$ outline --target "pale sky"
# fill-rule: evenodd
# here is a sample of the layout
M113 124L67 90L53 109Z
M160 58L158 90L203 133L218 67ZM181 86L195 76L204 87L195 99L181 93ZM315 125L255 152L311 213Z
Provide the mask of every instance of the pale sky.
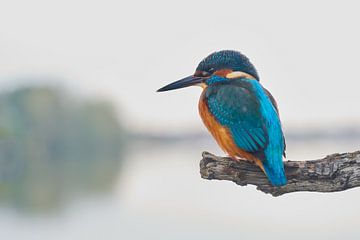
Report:
M161 94L155 92L159 87L193 73L199 61L213 51L224 49L239 50L248 56L257 68L263 85L271 91L279 103L282 120L285 126L325 125L355 123L360 122L360 106L359 81L360 27L359 4L355 1L262 1L128 1L85 1L81 0L61 1L10 1L1 1L0 12L0 90L16 84L32 81L37 78L57 84L65 84L74 94L102 96L114 101L119 108L119 112L125 114L129 126L144 130L164 131L203 128L197 112L197 104L201 89L196 87Z

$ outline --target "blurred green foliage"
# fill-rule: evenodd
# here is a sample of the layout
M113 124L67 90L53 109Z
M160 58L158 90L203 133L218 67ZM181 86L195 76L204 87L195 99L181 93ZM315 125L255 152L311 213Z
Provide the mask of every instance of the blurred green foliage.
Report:
M86 193L102 192L109 191L117 179L119 171L124 140L124 134L119 122L118 117L110 104L105 102L81 100L58 89L52 88L27 87L0 94L0 204L12 205L17 208L31 210L42 210L51 209L62 204L67 199Z

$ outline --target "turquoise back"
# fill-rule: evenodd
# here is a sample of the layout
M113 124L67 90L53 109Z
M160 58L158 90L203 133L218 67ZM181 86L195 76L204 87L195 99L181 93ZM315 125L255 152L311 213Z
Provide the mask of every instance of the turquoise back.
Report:
M283 166L282 157L284 150L284 140L279 117L274 106L259 82L253 79L247 79L243 78L237 79L228 79L217 76L207 79L208 88L206 90L205 95L209 109L219 123L229 129L234 141L239 148L251 153L262 161L267 175L271 183L276 186L286 184L286 179Z

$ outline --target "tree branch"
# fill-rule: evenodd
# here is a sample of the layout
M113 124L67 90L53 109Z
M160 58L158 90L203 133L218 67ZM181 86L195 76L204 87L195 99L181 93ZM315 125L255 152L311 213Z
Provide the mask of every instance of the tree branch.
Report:
M247 161L235 161L229 158L223 157L219 157L207 152L203 152L202 156L203 158L200 163L200 172L202 178L210 180L215 179L232 181L239 185L243 186L250 184L257 186L257 189L265 193L269 193L274 196L279 196L287 193L300 191L329 192L343 191L347 189L360 186L360 150L352 153L334 154L328 156L322 159L306 161L288 161L284 162L286 175L288 180L288 184L280 187L272 187L261 169L254 164Z

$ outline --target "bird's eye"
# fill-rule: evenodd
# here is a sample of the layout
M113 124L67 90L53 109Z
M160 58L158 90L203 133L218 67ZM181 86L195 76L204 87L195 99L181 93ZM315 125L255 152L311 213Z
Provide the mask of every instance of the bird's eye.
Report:
M207 71L196 71L194 75L194 76L201 77L208 77L213 73L211 73Z
M208 73L212 74L214 72L214 68L210 68L208 71Z
M210 75L210 73L205 71L204 71L200 73L203 75L201 76L206 77Z

